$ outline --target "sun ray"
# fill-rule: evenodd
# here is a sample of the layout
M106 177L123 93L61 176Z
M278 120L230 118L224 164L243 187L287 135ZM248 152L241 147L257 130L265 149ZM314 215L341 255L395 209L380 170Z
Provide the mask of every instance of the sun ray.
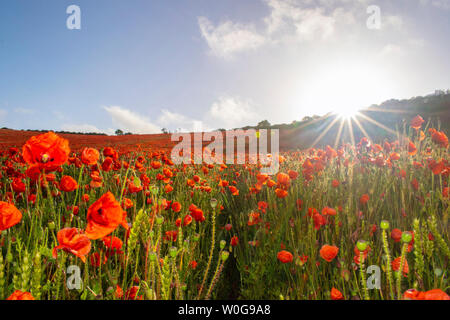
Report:
M310 147L311 148L313 148L321 139L333 126L339 119L339 117L335 117L335 118L324 130L314 141Z
M334 148L335 150L338 145L339 141L339 140L341 136L342 130L344 126L345 122L345 119L341 118L340 127L339 125L338 133L334 144Z
M359 128L363 133L365 136L366 137L368 138L371 143L372 143L372 139L371 138L367 132L363 127L357 118L356 117L354 118L353 119Z
M369 117L368 116L361 113L357 114L366 120L389 132L395 135L397 135L397 132L391 129L375 120Z
M307 122L306 123L301 125L295 128L298 129L296 130L302 129L319 121L324 120L332 116L332 113L329 113L317 119L312 120Z
M353 130L351 119L352 118L347 118L347 122L350 138L353 146L355 146L355 140Z

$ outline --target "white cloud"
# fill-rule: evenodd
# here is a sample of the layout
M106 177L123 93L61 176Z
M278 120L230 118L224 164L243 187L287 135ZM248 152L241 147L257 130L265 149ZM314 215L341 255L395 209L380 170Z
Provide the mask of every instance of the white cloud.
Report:
M258 115L253 106L249 101L245 101L235 97L227 96L223 96L216 100L212 105L207 115L207 119L208 123L215 128L223 128L228 129L240 127L253 124L256 124L256 121L261 120Z
M264 19L267 29L267 34L273 38L274 34L283 34L285 37L292 38L292 32L296 39L301 41L306 40L310 40L320 38L324 39L330 36L334 33L336 18L333 13L329 14L325 14L325 9L321 7L311 8L304 7L296 1L288 0L269 0L265 2L271 9L270 15ZM336 13L342 13L337 11Z
M222 58L228 58L242 52L261 48L268 45L276 46L283 45L289 46L296 43L304 44L306 42L310 43L320 41L339 41L348 36L350 30L352 35L363 29L367 18L367 7L371 2L367 0L261 0L269 7L269 14L262 18L262 27L256 29L255 24L242 24L228 20L216 26L206 17L199 17L198 21L201 33L213 54ZM400 30L404 27L404 21L400 15L392 15L387 12L382 11L382 27L385 31ZM428 0L439 2L442 7L448 0Z
M211 129L206 126L202 120L196 120L178 113L175 113L165 109L163 109L160 117L158 118L157 123L163 127L168 127L172 128L177 131L182 132L191 132L210 131Z
M113 124L120 128L120 129L134 133L142 134L161 133L161 128L153 123L147 118L132 111L118 106L106 106L102 108L108 112L108 114L111 116Z
M328 39L335 34L338 25L351 25L357 23L353 11L343 6L352 1L346 0L263 0L270 9L269 15L263 18L264 26L261 30L257 30L254 24L241 24L229 20L216 26L205 17L199 17L198 22L202 36L206 41L212 53L218 57L227 58L242 52L256 49L270 44L275 45L282 43L302 42L320 39ZM366 3L366 0L357 0L358 4Z
M204 37L213 54L224 58L228 58L238 52L255 49L263 45L266 39L261 35L254 31L254 27L251 25L244 25L227 21L220 24L216 27L205 17L199 17L198 22L202 36Z

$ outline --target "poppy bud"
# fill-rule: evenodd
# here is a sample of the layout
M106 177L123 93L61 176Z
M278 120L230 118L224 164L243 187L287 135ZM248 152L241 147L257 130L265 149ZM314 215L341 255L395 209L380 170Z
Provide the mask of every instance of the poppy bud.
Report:
M157 216L156 218L156 222L158 225L162 225L164 221L164 217L160 216Z
M172 258L175 258L177 254L177 249L176 247L172 247L169 249L169 253Z
M13 256L11 252L8 252L6 256L6 260L9 264L10 263L13 261Z
M367 248L367 241L363 240L359 240L357 243L357 247L360 252L364 252Z
M220 243L220 249L223 250L224 249L226 245L226 241L225 240L221 240Z
M222 260L225 261L227 260L229 256L229 252L227 251L223 251L221 255Z
M213 198L210 200L210 204L213 209L217 206L218 202L217 199Z
M52 221L51 220L48 224L48 226L50 230L54 230L55 228L56 227L54 222Z
M200 235L199 234L195 234L193 240L195 241L199 241L200 237Z
M402 236L402 240L404 243L408 243L411 242L412 238L412 233L407 231L405 232L403 232Z
M389 227L389 222L386 220L382 220L380 225L383 230L387 230Z

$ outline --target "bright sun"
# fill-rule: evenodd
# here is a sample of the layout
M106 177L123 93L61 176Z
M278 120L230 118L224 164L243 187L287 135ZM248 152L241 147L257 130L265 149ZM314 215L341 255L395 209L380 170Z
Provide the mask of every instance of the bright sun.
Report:
M350 107L345 107L336 112L339 116L346 119L349 118L354 118L358 113L360 109L358 108L353 108L349 106Z
M386 87L387 81L379 68L367 63L360 63L352 61L343 61L322 67L309 78L307 82L307 89L303 92L301 100L304 105L311 109L307 113L318 114L324 114L330 112L337 114L344 118L350 118L356 116L358 111L367 107L374 103L378 102L386 93L381 91Z

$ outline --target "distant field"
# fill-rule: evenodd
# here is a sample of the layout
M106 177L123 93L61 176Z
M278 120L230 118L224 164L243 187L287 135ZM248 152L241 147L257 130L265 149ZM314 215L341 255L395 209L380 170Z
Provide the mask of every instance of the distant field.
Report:
M64 138L70 140L71 148L74 151L78 151L85 147L102 148L105 146L113 146L122 151L126 151L131 148L135 149L136 145L140 145L146 149L151 148L159 150L170 150L175 143L170 141L170 135L164 134L132 135L115 136L95 135L73 134L57 134ZM4 150L10 147L20 147L25 144L26 141L33 136L41 134L41 132L33 131L28 131L5 129L0 129L0 150Z

